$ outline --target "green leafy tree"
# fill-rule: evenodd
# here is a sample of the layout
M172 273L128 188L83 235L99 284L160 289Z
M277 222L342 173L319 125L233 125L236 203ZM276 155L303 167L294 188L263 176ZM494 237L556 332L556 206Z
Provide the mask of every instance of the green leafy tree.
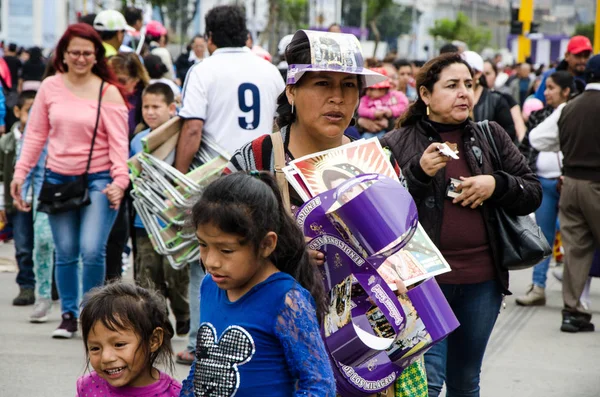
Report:
M458 40L465 42L473 51L479 51L488 45L491 40L492 35L490 30L482 27L474 27L471 23L470 19L463 13L459 12L455 20L443 18L435 21L434 27L429 30L429 33L433 36L447 41Z
M290 27L289 31L291 32L308 27L308 7L309 5L308 0L280 0L281 6L281 19Z
M369 0L368 4L367 13L367 19L375 40L375 43L373 56L376 56L378 46L381 39L381 34L378 27L378 21L384 11L387 11L393 3L393 0Z
M588 37L592 43L594 39L594 35L595 23L591 23L587 24L577 24L575 28L574 35L582 35Z
M411 32L412 8L392 2L379 14L376 25L381 41L386 41L394 46L398 37L402 34ZM342 14L342 24L345 26L361 26L362 0L344 0ZM373 9L367 8L367 21L371 21ZM370 25L370 39L375 40L375 35Z

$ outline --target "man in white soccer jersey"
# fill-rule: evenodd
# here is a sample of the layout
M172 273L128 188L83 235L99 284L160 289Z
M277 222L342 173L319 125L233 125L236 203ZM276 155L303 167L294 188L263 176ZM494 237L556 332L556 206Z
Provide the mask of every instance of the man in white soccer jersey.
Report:
M177 147L175 165L179 171L187 173L193 159L200 147L201 140L203 135L210 138L231 155L244 144L262 135L272 132L274 117L277 105L277 97L286 88L278 68L251 52L245 45L247 34L244 12L237 6L219 6L210 10L205 17L207 47L211 56L193 66L188 72L183 90L182 107L178 115L184 120ZM184 351L177 353L177 363L191 364L193 360L199 323L199 289L204 274L198 262L190 263L190 332L188 338L188 345Z
M195 155L199 149L203 135L209 138L230 154L246 143L262 135L272 132L274 117L277 105L277 97L286 87L277 67L252 53L245 45L247 34L245 15L242 9L236 6L217 6L209 11L205 18L207 46L211 56L200 63L193 66L188 73L183 90L182 108L179 113L184 122L177 146L175 166L179 171L186 173Z

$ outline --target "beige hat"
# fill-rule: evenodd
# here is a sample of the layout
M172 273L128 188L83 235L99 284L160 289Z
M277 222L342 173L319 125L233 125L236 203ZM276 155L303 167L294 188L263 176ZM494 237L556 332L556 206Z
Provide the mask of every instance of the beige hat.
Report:
M115 10L103 10L95 17L93 25L94 29L98 31L120 31L124 30L129 31L135 31L135 29L128 25L123 15L119 12Z

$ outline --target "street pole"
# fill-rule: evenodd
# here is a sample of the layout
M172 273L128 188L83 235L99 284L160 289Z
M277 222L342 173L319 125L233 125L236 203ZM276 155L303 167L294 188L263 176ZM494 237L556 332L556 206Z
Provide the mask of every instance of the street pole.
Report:
M594 37L594 41L593 45L594 49L594 53L597 54L600 52L600 0L596 0L596 15L595 22Z
M368 37L367 36L366 23L367 25L367 8L368 10L367 0L363 0L362 2L361 9L361 26L360 24L361 32L361 40L366 41Z
M418 43L421 43L418 39L417 14L417 0L414 0L412 7L412 11L411 20L412 27L411 31L412 35L412 59L418 59Z
M531 52L531 42L527 35L529 32L531 27L531 23L533 19L534 7L534 0L521 0L519 15L519 19L522 23L522 34L518 38L518 53L517 62L521 63L525 62L526 58L530 56Z

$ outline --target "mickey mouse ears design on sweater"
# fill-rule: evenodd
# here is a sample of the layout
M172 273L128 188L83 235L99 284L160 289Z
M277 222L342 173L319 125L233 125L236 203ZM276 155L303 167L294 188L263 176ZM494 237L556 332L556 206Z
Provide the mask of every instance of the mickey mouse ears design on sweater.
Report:
M360 76L364 84L365 88L387 80L388 77L364 67L364 61L360 43L354 35L350 34L336 33L305 30L298 30L294 35L292 42L298 39L303 35L307 37L310 44L311 60L311 64L292 64L288 66L287 80L287 84L292 85L296 84L306 72L317 72L321 71L330 72L340 72L354 74Z

